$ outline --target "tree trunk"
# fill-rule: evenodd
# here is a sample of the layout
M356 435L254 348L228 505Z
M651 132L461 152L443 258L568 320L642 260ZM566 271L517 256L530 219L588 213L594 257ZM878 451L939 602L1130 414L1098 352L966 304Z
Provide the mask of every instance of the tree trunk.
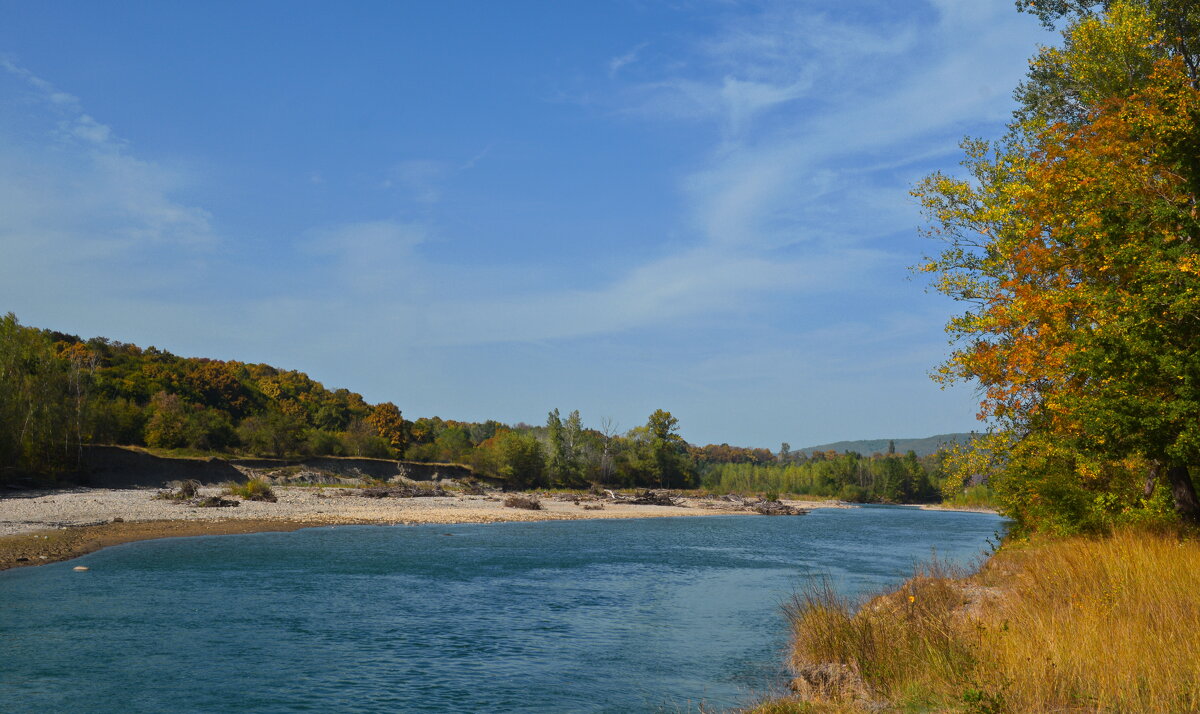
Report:
M1200 500L1198 500L1196 491L1187 465L1171 464L1165 470L1167 480L1171 487L1176 511L1184 521L1194 524L1200 524Z

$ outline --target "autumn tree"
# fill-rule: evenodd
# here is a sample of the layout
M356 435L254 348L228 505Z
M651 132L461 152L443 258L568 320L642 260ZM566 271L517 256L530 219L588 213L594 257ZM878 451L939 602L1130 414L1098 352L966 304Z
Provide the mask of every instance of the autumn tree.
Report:
M405 424L399 409L392 402L384 402L375 406L367 418L367 422L373 426L380 437L386 440L388 444L398 455L403 456L406 444Z
M1062 118L1033 106L998 146L968 141L966 163L973 181L934 174L915 189L934 222L929 234L946 242L948 248L922 268L937 275L936 289L975 306L948 324L959 345L939 373L942 380L977 380L984 390L980 413L1009 435L1007 478L1029 473L1028 460L1041 457L1026 444L1067 443L1072 452L1057 461L1058 482L1023 481L1029 487L1041 482L1047 495L1089 491L1096 502L1115 496L1112 479L1095 479L1095 459L1143 461L1168 483L1179 516L1200 522L1200 510L1188 466L1200 463L1200 360L1195 346L1200 335L1200 262L1196 202L1200 185L1200 93L1193 85L1184 56L1168 47L1151 16L1135 3L1114 2L1104 16L1085 16L1069 27L1065 48L1055 61L1085 92L1076 92L1080 113ZM1134 69L1119 82L1103 85L1087 78L1100 76L1115 64Z

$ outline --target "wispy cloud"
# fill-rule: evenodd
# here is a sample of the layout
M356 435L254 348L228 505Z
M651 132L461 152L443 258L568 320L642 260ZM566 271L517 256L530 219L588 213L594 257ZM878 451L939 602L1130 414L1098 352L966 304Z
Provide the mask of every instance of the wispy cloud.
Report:
M624 53L610 59L608 63L608 72L610 77L615 77L623 68L636 62L640 53L650 44L647 42L642 42Z
M441 198L443 185L456 168L448 161L427 159L412 159L399 162L392 166L382 184L383 188L400 190L413 200L424 205L438 202Z

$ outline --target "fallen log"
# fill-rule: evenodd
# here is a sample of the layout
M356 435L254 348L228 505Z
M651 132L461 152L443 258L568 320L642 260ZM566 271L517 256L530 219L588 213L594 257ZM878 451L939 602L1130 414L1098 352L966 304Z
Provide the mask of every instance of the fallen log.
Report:
M439 486L428 488L418 486L398 485L396 486L372 487L357 490L358 495L369 498L389 498L443 497L452 495Z

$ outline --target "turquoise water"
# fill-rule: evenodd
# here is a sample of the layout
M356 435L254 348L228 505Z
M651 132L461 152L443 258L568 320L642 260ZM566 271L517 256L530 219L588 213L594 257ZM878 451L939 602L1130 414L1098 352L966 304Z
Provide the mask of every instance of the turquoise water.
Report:
M964 562L976 558L1003 522L995 516L895 508L820 510L801 518L734 516L630 520L310 529L297 532L159 540L114 547L76 560L0 573L0 710L14 712L614 712L695 711L736 706L785 682L781 664L788 637L779 605L809 577L829 574L846 593L878 590L898 582L935 548L940 559Z

